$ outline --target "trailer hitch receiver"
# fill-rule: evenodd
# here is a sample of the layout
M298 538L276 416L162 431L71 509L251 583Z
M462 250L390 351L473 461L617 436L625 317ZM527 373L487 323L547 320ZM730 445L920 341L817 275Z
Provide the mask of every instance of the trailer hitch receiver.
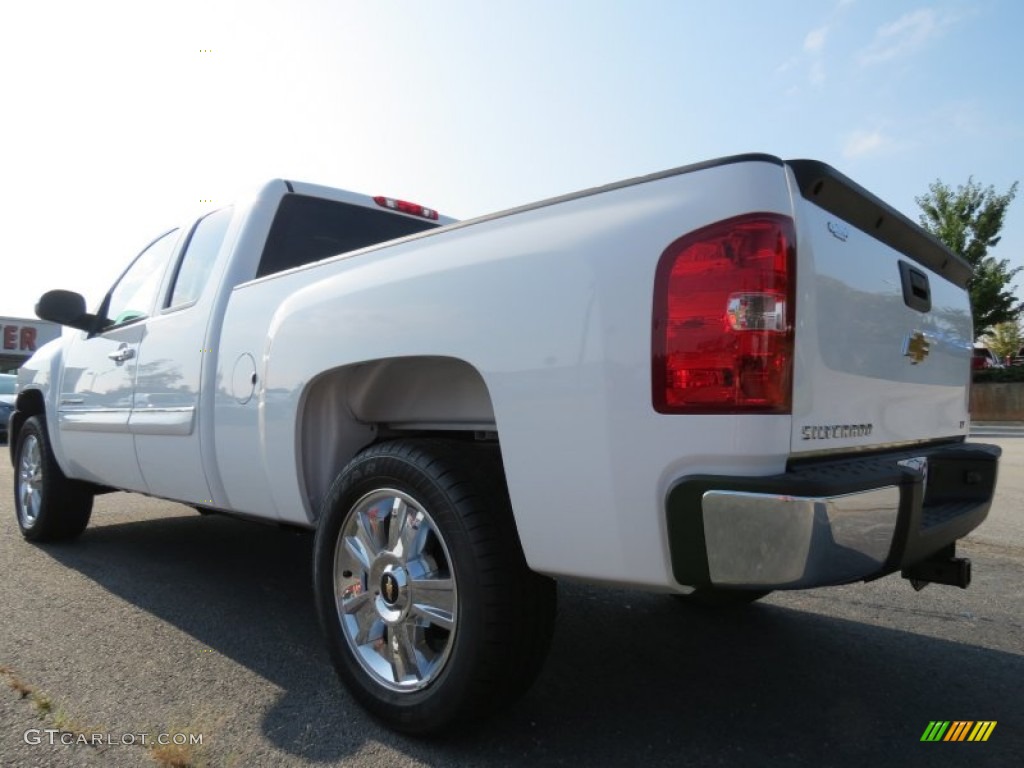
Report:
M956 557L955 544L951 544L928 558L901 571L902 577L908 579L915 590L919 591L930 583L942 584L959 587L965 590L971 583L971 562L969 558Z

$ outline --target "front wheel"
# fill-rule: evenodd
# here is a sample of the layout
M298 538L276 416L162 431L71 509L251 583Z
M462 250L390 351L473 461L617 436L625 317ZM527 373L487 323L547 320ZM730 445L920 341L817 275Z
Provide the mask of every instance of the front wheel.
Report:
M66 477L53 457L43 416L33 416L26 420L18 434L15 461L14 491L16 514L20 530L25 539L36 542L66 540L78 537L87 526L91 515L93 496L86 485Z
M343 682L359 702L393 728L412 733L438 732L460 722L479 718L524 693L540 670L553 631L555 583L527 569L513 522L497 449L438 440L400 440L371 446L350 462L333 484L322 507L315 545L314 576L317 607L334 666Z

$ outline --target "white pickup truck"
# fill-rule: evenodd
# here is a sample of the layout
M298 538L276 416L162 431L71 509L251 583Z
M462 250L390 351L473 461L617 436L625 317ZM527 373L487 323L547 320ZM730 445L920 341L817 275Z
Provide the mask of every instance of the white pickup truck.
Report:
M673 593L708 604L751 601L769 592L871 580L900 570L917 587L930 582L967 586L970 562L955 556L955 542L983 522L992 500L1000 449L966 442L972 337L967 265L902 215L825 164L745 154L676 169L456 224L419 205L276 179L245 204L223 208L161 235L135 259L92 314L79 294L52 290L36 305L39 316L78 330L41 349L22 369L10 428L18 524L30 542L74 538L88 525L94 493L126 489L214 511L314 529L315 601L334 664L356 699L394 727L413 732L437 731L486 713L527 689L543 663L555 617L555 580L561 577Z

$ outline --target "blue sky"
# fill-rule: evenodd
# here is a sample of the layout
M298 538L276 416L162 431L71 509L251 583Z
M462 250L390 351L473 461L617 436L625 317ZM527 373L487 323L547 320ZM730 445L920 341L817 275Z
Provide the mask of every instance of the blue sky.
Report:
M916 220L915 200L936 177L954 185L973 177L1002 191L1024 174L1023 4L1014 0L911 2L848 0L557 2L354 2L350 0L126 2L90 1L5 5L0 33L0 93L4 107L1 249L6 277L0 284L0 315L30 315L38 294L52 287L75 288L95 303L135 251L207 200L222 205L262 179L285 177L415 200L460 218L722 155L751 151L825 160ZM1024 194L1012 205L997 255L1024 266Z

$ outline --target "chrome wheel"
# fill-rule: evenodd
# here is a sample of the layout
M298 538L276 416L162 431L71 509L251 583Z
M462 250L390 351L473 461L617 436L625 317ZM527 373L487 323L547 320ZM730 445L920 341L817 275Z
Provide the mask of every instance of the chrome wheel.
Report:
M422 690L438 677L450 655L458 625L458 595L448 548L433 519L413 497L393 489L378 489L360 498L348 513L336 541L333 574L334 596L342 631L360 666L375 680L392 691L403 692Z
M436 733L480 719L521 695L535 679L549 645L555 612L555 583L529 570L519 541L497 446L434 438L384 440L360 451L339 473L323 497L314 546L313 576L316 606L333 666L353 697L371 713L399 731L420 734Z
M21 448L18 470L18 513L23 527L27 529L34 526L39 516L42 502L42 488L43 482L42 459L39 441L35 435L29 435L25 439Z
M67 479L54 458L48 441L45 420L42 415L34 415L24 420L16 437L14 494L16 516L21 533L26 540L37 542L71 540L80 535L87 526L91 515L93 496L90 485Z

